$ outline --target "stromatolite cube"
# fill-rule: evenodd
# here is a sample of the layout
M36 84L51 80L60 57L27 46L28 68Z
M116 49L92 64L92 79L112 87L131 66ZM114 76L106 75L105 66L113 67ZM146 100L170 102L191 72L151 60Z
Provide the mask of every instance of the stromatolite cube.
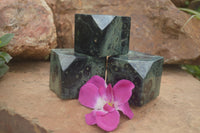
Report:
M105 67L106 59L104 58L96 58L88 56L81 54L74 54L74 50L72 49L53 49L51 52L50 74L50 89L54 91L61 99L67 99L78 98L79 91L80 87L84 84L94 75L98 75L104 78L105 74Z
M94 15L80 14L76 14L75 17L75 52L86 54L91 56L102 57L127 54L129 50L129 42L131 18L129 17L116 16L106 15Z
M163 58L164 57L157 56L153 56L137 52L131 51L126 55L124 55L116 57L110 57L108 61L108 71L107 82L112 84L113 85L118 81L122 79L126 79L132 81L135 85L135 89L133 90L133 94L129 102L137 106L142 106L142 105L147 103L151 100L155 98L159 95L160 85L162 72Z

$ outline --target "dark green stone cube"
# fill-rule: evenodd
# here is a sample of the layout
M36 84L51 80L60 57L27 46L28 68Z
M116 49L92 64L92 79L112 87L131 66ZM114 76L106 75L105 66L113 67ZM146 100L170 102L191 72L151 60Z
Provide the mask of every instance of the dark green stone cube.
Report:
M50 89L56 93L61 99L67 99L78 98L79 90L83 84L84 85L93 75L98 75L104 78L105 74L105 67L106 59L104 58L96 58L81 54L74 54L74 50L72 49L53 49L51 52L50 74Z
M127 54L129 50L129 40L130 32L131 18L129 17L116 16L106 15L94 15L80 14L76 14L75 17L75 52L80 53L86 54L90 56L103 57L116 55L120 55Z
M154 56L133 51L128 51L130 52L126 55L122 55L117 57L110 57L108 60L108 71L107 82L112 84L113 85L118 81L122 79L126 79L132 81L135 85L131 99L129 100L130 104L136 105L137 106L141 106L147 103L158 96L159 94L161 78L162 73L163 57L158 56Z

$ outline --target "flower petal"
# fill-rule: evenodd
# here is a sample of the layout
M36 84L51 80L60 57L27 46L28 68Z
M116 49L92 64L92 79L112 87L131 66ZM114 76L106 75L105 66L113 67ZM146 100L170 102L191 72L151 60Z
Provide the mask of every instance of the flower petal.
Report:
M96 122L99 127L107 131L111 131L117 128L118 124L119 124L120 116L119 112L115 110L115 111L107 113L108 114L102 115L97 115L96 118Z
M94 108L96 104L97 100L99 96L98 92L98 88L93 84L89 83L86 83L86 84L82 86L79 92L79 99L78 99L81 104L85 106L90 108Z
M119 110L123 112L124 116L125 115L130 119L132 119L134 115L130 107L128 102L119 106L118 107Z
M98 87L98 92L101 97L105 99L106 95L106 89L104 87L100 87L99 89Z
M112 102L113 98L113 94L112 85L110 84L109 83L106 89L106 96L105 100L111 102Z
M89 81L88 79L87 83L92 83L93 84L98 88L102 88L103 86L104 90L107 86L104 79L101 77L97 75L93 76Z
M106 102L103 98L99 97L96 102L96 103L94 107L95 110L103 110L103 108L106 103Z
M96 110L96 116L103 116L109 112L98 110Z
M85 118L86 122L88 125L92 125L96 124L96 120L95 111L93 111L90 113L85 115Z
M116 109L112 107L107 103L106 103L103 108L104 110L110 112Z
M124 104L124 103L128 102L128 101L132 94L132 90L135 86L131 81L127 80L122 80L118 81L114 86L113 89L114 101L118 102L118 105Z

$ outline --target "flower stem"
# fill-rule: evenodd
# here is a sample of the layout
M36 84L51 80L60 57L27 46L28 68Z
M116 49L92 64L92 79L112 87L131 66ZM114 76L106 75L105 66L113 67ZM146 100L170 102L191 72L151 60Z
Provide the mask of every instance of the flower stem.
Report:
M106 56L106 64L105 77L105 84L107 80L107 72L108 64L108 60L109 56Z

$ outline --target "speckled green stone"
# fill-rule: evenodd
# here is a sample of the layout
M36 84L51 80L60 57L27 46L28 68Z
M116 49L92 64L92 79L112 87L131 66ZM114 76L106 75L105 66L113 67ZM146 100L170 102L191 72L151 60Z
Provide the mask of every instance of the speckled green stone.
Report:
M120 55L127 54L129 50L129 40L130 32L131 18L129 17L116 16L106 15L96 15L80 14L76 14L75 17L75 52L80 53L82 53L90 56L103 57L116 55Z
M159 94L161 78L162 73L163 57L158 56L154 56L141 53L133 51L129 51L128 55L124 55L116 57L110 57L108 61L108 73L107 82L112 84L113 85L118 81L122 79L126 79L132 81L135 85L131 99L128 101L132 104L137 106L141 106L147 103L158 96Z
M104 77L105 75L105 65L106 59L104 58L97 58L88 56L81 54L74 54L74 50L72 49L53 49L51 52L50 74L50 89L56 93L59 98L63 99L67 99L78 98L79 90L83 84L84 85L92 76L97 75Z

